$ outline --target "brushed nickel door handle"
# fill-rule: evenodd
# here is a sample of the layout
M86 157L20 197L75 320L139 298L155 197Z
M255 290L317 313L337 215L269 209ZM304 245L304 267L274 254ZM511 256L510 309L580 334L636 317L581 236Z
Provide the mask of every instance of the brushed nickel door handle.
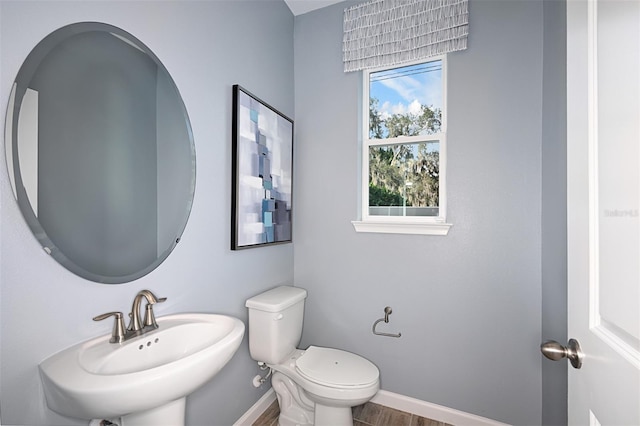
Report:
M540 349L543 355L547 358L553 361L557 361L563 358L568 358L574 368L579 369L581 368L583 355L578 341L574 339L570 339L566 347L553 340L547 341L541 344Z

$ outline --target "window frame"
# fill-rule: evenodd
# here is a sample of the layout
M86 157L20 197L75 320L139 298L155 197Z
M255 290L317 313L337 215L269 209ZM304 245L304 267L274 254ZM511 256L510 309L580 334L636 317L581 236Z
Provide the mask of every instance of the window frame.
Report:
M447 235L452 224L446 222L447 196L446 184L447 166L447 67L447 59L445 54L394 66L388 66L362 70L361 129L361 183L360 187L361 195L361 203L359 209L360 220L352 221L356 232L389 233L435 235ZM442 115L440 132L435 134L414 136L404 136L388 139L371 139L369 131L369 119L370 75L377 72L402 67L438 61L442 61ZM385 216L369 214L369 151L371 147L404 144L428 143L435 141L439 142L439 197L438 216Z

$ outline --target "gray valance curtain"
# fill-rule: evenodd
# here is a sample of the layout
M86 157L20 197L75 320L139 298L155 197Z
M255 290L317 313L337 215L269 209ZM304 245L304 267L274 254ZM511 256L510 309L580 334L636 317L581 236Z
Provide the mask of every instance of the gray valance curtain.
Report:
M466 49L468 30L468 0L374 0L345 9L344 16L343 56L345 72L396 65L419 60L453 51Z

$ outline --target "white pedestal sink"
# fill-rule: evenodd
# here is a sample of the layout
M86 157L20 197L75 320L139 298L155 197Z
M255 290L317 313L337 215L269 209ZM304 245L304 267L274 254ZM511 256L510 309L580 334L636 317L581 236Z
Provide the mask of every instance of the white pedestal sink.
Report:
M48 358L40 364L40 371L48 407L65 416L86 419L109 419L120 418L121 426L170 424L174 426L184 425L185 397L214 377L235 354L244 335L245 325L238 319L230 316L211 314L177 314L157 318L158 329L120 344L109 343L110 336L106 335L71 347Z

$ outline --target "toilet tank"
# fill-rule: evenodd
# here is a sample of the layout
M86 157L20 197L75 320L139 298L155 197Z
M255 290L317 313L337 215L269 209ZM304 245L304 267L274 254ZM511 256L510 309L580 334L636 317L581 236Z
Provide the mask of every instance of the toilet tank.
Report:
M307 295L306 290L298 287L282 286L272 289L248 299L245 306L249 309L249 346L252 359L270 364L278 364L296 349L301 337L304 312L304 300Z

